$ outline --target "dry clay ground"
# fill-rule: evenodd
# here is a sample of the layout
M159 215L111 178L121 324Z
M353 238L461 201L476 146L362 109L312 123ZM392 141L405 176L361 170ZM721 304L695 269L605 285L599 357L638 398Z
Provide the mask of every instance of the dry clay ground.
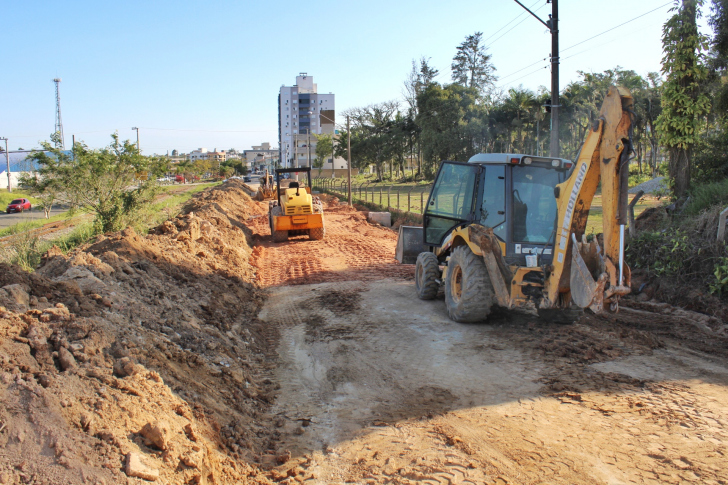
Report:
M367 223L362 213L330 201L326 209L327 237L320 242L297 238L276 246L269 241L265 203L251 202L237 181L198 194L180 215L144 237L129 231L108 235L68 255L50 253L41 268L31 275L6 265L0 267L0 405L0 483L8 483L480 483L727 483L726 444L728 437L728 339L723 321L636 298L615 317L585 317L573 325L555 325L527 313L500 313L481 325L461 325L447 320L442 298L428 303L415 299L411 267L397 265L392 258L396 237L393 231Z

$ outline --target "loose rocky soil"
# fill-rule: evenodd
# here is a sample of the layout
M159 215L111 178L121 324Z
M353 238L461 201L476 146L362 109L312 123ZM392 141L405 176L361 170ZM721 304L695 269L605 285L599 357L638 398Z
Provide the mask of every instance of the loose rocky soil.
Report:
M728 331L723 320L648 300L645 295L630 300L617 315L587 316L568 326L537 319L535 312L496 312L487 323L463 325L449 321L442 297L426 303L415 298L412 267L394 262L395 232L366 222L364 214L328 199L325 212L327 235L321 242L298 237L280 245L270 242L266 204L250 200L236 180L197 195L181 215L144 237L129 230L102 238L65 256L51 252L40 269L31 275L5 265L0 271L0 414L0 483L397 483L612 483L727 483L728 430Z

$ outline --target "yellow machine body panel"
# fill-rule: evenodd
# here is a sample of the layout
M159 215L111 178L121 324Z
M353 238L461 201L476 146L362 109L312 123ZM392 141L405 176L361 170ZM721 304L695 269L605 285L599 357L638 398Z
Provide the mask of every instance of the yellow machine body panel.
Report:
M281 205L282 215L274 216L272 222L274 231L294 231L324 227L323 214L319 213L313 213L313 200L308 187L302 187L300 188L293 188L281 189Z

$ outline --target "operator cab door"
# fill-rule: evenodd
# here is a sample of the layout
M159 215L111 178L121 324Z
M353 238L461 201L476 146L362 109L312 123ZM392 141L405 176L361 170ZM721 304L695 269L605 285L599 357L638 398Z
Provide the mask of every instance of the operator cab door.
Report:
M459 162L446 161L441 164L424 212L424 236L425 244L432 246L440 246L443 240L453 228L473 220L476 204L476 196L478 183L482 169L479 165Z

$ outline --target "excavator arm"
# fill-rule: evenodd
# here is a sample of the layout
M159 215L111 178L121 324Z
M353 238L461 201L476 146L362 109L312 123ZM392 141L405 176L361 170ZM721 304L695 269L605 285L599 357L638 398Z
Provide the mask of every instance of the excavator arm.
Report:
M624 230L627 220L628 161L631 150L631 133L633 98L627 89L611 86L600 110L599 118L593 124L579 153L573 173L566 181L555 188L558 211L553 262L546 283L546 295L540 306L547 308L566 307L572 299L578 306L600 312L607 303L612 311L617 309L619 298L630 291L631 275L629 267L624 262ZM588 214L600 180L601 184L603 222L603 249L595 238L588 244L584 236Z

